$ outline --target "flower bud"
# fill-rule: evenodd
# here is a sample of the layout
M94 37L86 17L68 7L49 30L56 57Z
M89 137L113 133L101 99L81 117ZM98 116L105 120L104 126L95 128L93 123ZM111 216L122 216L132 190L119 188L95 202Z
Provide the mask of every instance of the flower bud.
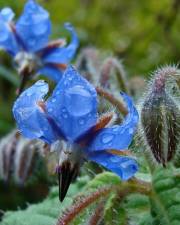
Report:
M32 177L35 173L37 168L35 167L39 164L42 164L42 156L39 154L41 146L37 141L28 140L24 138L20 135L17 130L14 130L9 134L0 140L0 180L4 180L3 181L8 183L12 181L19 185L24 185L27 180Z
M146 141L149 146L152 153L157 161L165 166L171 160L175 154L178 144L180 136L180 111L178 105L174 100L172 96L171 97L165 87L166 82L169 77L176 74L176 69L172 67L167 67L157 71L149 93L146 97L142 107L141 114L141 120L144 133Z

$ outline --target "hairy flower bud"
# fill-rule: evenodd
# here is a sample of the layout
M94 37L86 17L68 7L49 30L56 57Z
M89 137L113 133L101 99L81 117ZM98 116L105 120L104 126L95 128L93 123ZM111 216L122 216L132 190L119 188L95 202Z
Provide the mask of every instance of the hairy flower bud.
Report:
M36 141L28 140L22 137L18 131L17 130L13 130L12 132L3 138L0 142L0 180L2 180L6 182L9 182L13 180L16 184L21 185L23 185L28 179L34 175L35 169L35 165L36 165L42 161L42 158L39 153L39 148L42 146Z
M180 134L180 111L178 106L174 100L172 96L170 96L165 87L167 79L171 76L176 76L177 72L176 68L172 67L166 67L157 71L153 82L150 91L146 97L142 107L141 114L141 120L144 132L145 138L157 162L162 163L164 167L173 157L176 151L179 140Z

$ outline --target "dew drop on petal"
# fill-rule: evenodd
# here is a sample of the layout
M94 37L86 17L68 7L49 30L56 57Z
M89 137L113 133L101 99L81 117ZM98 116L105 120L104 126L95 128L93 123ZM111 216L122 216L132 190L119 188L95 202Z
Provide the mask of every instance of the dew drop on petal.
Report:
M26 94L26 96L30 97L31 95L32 97L32 91L30 89Z
M110 159L110 161L114 163L118 163L119 161L119 157L117 156L111 156Z
M66 108L62 108L62 113L66 113L67 112Z
M55 103L56 102L56 98L53 98L52 101L52 103Z
M85 124L85 120L84 119L80 119L79 122L80 125L84 125Z
M129 128L129 134L133 134L134 131L133 128Z
M116 125L113 127L113 131L115 132L118 131L119 127L120 126Z
M62 115L66 120L68 118L68 114L67 113L63 113Z
M52 112L53 110L54 109L50 108L49 107L48 112Z
M48 128L46 127L43 128L44 131L48 131Z
M72 79L72 77L69 77L68 80L71 81Z
M137 122L138 120L138 116L134 116L134 122Z
M35 85L36 86L40 86L45 84L46 83L42 80L40 80L36 82Z
M121 162L122 163L118 166L125 169L126 168L132 165L132 162L129 160L125 160L127 161Z
M34 46L36 43L36 39L32 38L28 40L28 42L30 46Z
M70 114L74 116L82 116L87 114L91 112L93 108L93 98L91 94L88 90L86 90L81 86L77 85L73 87L68 89L65 94L66 94L67 104L67 109Z
M120 134L123 134L125 131L125 129L123 128L120 129Z
M40 23L39 23L39 25L36 24L35 29L33 29L33 33L38 36L42 35L43 34L47 31L48 28L45 22L44 24Z
M112 141L114 137L114 135L112 134L104 134L102 137L102 143L105 144L106 144Z
M105 161L103 161L103 166L107 167L106 166L109 164Z

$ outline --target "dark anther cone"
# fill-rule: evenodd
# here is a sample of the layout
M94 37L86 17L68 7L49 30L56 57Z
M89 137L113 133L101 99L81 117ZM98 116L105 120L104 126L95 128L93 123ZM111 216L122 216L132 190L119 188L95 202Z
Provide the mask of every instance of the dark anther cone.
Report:
M59 169L58 173L59 189L59 200L62 202L64 199L67 193L69 187L72 181L77 177L79 169L76 165L73 168L72 165L71 166L70 162L64 162L60 168Z

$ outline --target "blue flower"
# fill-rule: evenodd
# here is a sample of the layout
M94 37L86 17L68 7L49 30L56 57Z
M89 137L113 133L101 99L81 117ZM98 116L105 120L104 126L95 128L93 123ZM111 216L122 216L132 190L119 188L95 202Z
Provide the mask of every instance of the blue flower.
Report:
M73 27L68 23L65 24L65 28L71 33L72 38L71 42L65 47L65 41L61 39L55 41L49 42L49 37L51 33L51 23L49 17L49 13L39 5L33 0L28 0L25 5L23 13L15 24L13 22L14 15L13 11L9 8L3 8L0 12L0 47L7 51L13 58L17 65L18 72L23 76L28 76L32 75L36 73L42 73L52 79L58 82L61 76L61 71L65 69L66 65L71 61L75 54L79 44L79 41L76 33Z
M77 172L84 159L93 161L103 166L120 176L122 180L126 180L132 177L138 168L136 161L132 158L125 156L126 150L131 142L138 122L138 113L132 102L131 98L127 95L123 93L121 94L128 108L128 113L121 125L108 126L110 119L106 116L99 117L97 111L98 103L96 90L87 80L80 76L76 70L70 65L63 75L50 97L49 96L45 102L44 98L48 91L48 85L43 81L39 81L22 93L15 103L13 109L13 113L17 123L18 127L24 136L32 139L37 138L42 140L49 144L55 145L55 149L59 155L59 162L58 173L65 178L59 178L61 181L61 194L60 199L62 200L64 197L70 182ZM62 180L66 180L65 184L65 188Z

